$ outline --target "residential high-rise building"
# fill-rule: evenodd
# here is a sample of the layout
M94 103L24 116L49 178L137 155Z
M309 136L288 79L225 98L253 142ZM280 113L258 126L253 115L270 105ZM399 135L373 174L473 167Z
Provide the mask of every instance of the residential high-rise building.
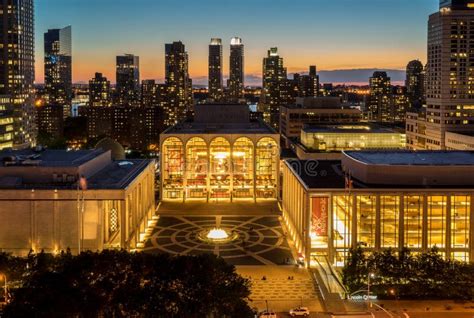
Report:
M47 143L53 139L62 137L64 133L64 105L56 104L51 104L47 104L37 105L36 111L38 131L38 143Z
M140 84L139 61L139 57L131 54L124 54L126 55L116 57L116 104L119 105L135 106L139 105L140 97Z
M430 149L434 150L446 148L446 140L445 136L447 132L474 131L474 80L474 59L472 53L474 49L474 1L450 1L440 0L440 10L429 17L428 26L428 53L426 89L426 110L419 114L410 113L407 119L406 125L408 146L414 149Z
M271 48L268 52L267 57L263 59L263 83L261 101L259 105L260 110L263 112L264 119L269 125L278 130L280 117L280 107L289 103L292 95L290 83L287 78L287 71L283 63L283 58L279 56L277 48Z
M14 143L14 147L19 148L35 145L37 132L36 125L34 103L34 86L33 88L35 74L34 65L34 5L33 0L0 0L0 15L2 27L0 31L0 95L9 95L14 105L14 127L13 131Z
M295 91L294 94L297 97L317 97L319 93L319 76L317 75L316 66L309 66L309 73L306 75L294 74L293 82L293 86Z
M157 85L155 80L143 80L141 86L141 102L142 106L156 106L157 104Z
M423 105L425 90L424 92L424 87L425 77L423 64L418 60L413 60L408 63L406 70L406 80L405 84L411 107L419 108Z
M390 122L394 121L395 116L392 101L392 91L391 80L388 76L386 72L377 71L373 73L373 76L369 80L370 92L366 104L366 109L369 120L380 122Z
M229 99L233 101L237 101L244 97L244 46L241 38L235 37L231 39L230 50L230 60L229 67L230 67L228 87L229 91Z
M63 107L63 112L64 118L71 116L72 98L72 54L71 25L61 29L50 29L44 35L44 79L46 103L52 105L59 105Z
M209 47L209 62L208 67L209 93L209 97L215 101L221 100L223 96L223 78L222 69L223 65L222 54L222 40L218 38L212 38Z
M185 49L185 45L180 41L165 45L165 81L167 85L168 110L165 114L165 122L173 124L185 119L192 110L193 106L192 81L189 76L188 69L188 54Z
M0 98L0 150L7 148L13 148L14 123L14 106L11 100L11 97L7 95L1 95Z
M89 105L97 107L98 106L111 106L112 104L110 85L110 81L105 77L104 77L102 73L95 73L95 77L89 81Z

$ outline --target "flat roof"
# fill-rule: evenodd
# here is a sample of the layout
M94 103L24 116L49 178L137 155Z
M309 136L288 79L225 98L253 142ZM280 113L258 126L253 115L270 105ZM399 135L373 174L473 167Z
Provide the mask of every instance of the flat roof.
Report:
M210 123L202 123L188 122L180 123L169 128L162 133L163 135L178 134L277 134L277 132L262 122L258 121L254 121L247 123L220 124Z
M456 134L461 135L472 137L474 137L474 131L448 131L448 133Z
M320 125L308 125L303 128L303 131L307 133L346 133L350 134L355 133L392 133L390 134L398 133L402 133L396 128L386 127L370 123L365 124L342 124Z
M377 151L345 151L344 154L363 163L373 165L400 165L449 166L469 166L474 165L474 152L464 151L389 151L385 152Z
M0 151L0 167L5 167L7 166L6 162L11 159L16 158L17 162L26 161L35 161L35 165L41 167L76 167L95 158L106 151L101 149L68 151L62 150L50 150L36 151L33 149L25 149L23 150L4 150ZM19 163L17 166L21 166Z

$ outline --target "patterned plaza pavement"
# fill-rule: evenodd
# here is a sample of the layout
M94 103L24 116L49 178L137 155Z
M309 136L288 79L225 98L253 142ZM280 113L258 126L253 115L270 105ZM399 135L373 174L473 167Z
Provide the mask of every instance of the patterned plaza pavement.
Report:
M204 253L213 253L223 258L229 263L235 265L275 265L294 264L294 259L277 215L261 215L239 216L218 215L214 216L181 216L161 215L149 239L145 244L143 251L153 253L165 253L187 255L194 255ZM199 239L199 233L216 227L220 227L237 236L237 239L231 242L217 245L207 243Z

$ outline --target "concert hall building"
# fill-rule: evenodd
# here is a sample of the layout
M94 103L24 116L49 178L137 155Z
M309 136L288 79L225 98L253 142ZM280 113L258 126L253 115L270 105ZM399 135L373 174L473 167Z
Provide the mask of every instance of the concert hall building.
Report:
M279 134L262 122L250 120L248 105L230 104L207 104L205 105L196 105L194 120L180 123L166 130L160 137L161 161L161 197L163 201L187 202L191 201L210 202L260 201L276 200L278 196L279 182L279 167L280 161Z
M367 250L379 250L387 248L399 249L405 246L414 252L426 251L436 246L446 258L469 262L474 262L474 204L474 153L466 152L420 151L416 152L404 151L364 151L358 152L348 151L343 153L342 159L335 161L313 161L287 160L283 165L282 204L284 221L289 229L289 234L307 265L316 264L317 257L326 256L334 266L343 266L350 248L358 245Z

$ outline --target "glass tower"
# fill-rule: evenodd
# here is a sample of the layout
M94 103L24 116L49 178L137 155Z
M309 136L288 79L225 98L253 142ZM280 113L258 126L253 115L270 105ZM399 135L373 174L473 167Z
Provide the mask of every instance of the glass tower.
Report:
M60 29L50 29L44 35L44 57L45 79L45 89L47 101L50 104L59 105L63 106L64 118L71 116L72 90L72 55L71 32L71 26Z
M34 68L34 5L33 0L0 0L0 17L2 21L0 27L0 95L6 95L10 96L13 103L13 114L14 122L13 129L14 147L20 148L35 145L36 141L36 126L34 104L34 89L33 85L35 73Z

